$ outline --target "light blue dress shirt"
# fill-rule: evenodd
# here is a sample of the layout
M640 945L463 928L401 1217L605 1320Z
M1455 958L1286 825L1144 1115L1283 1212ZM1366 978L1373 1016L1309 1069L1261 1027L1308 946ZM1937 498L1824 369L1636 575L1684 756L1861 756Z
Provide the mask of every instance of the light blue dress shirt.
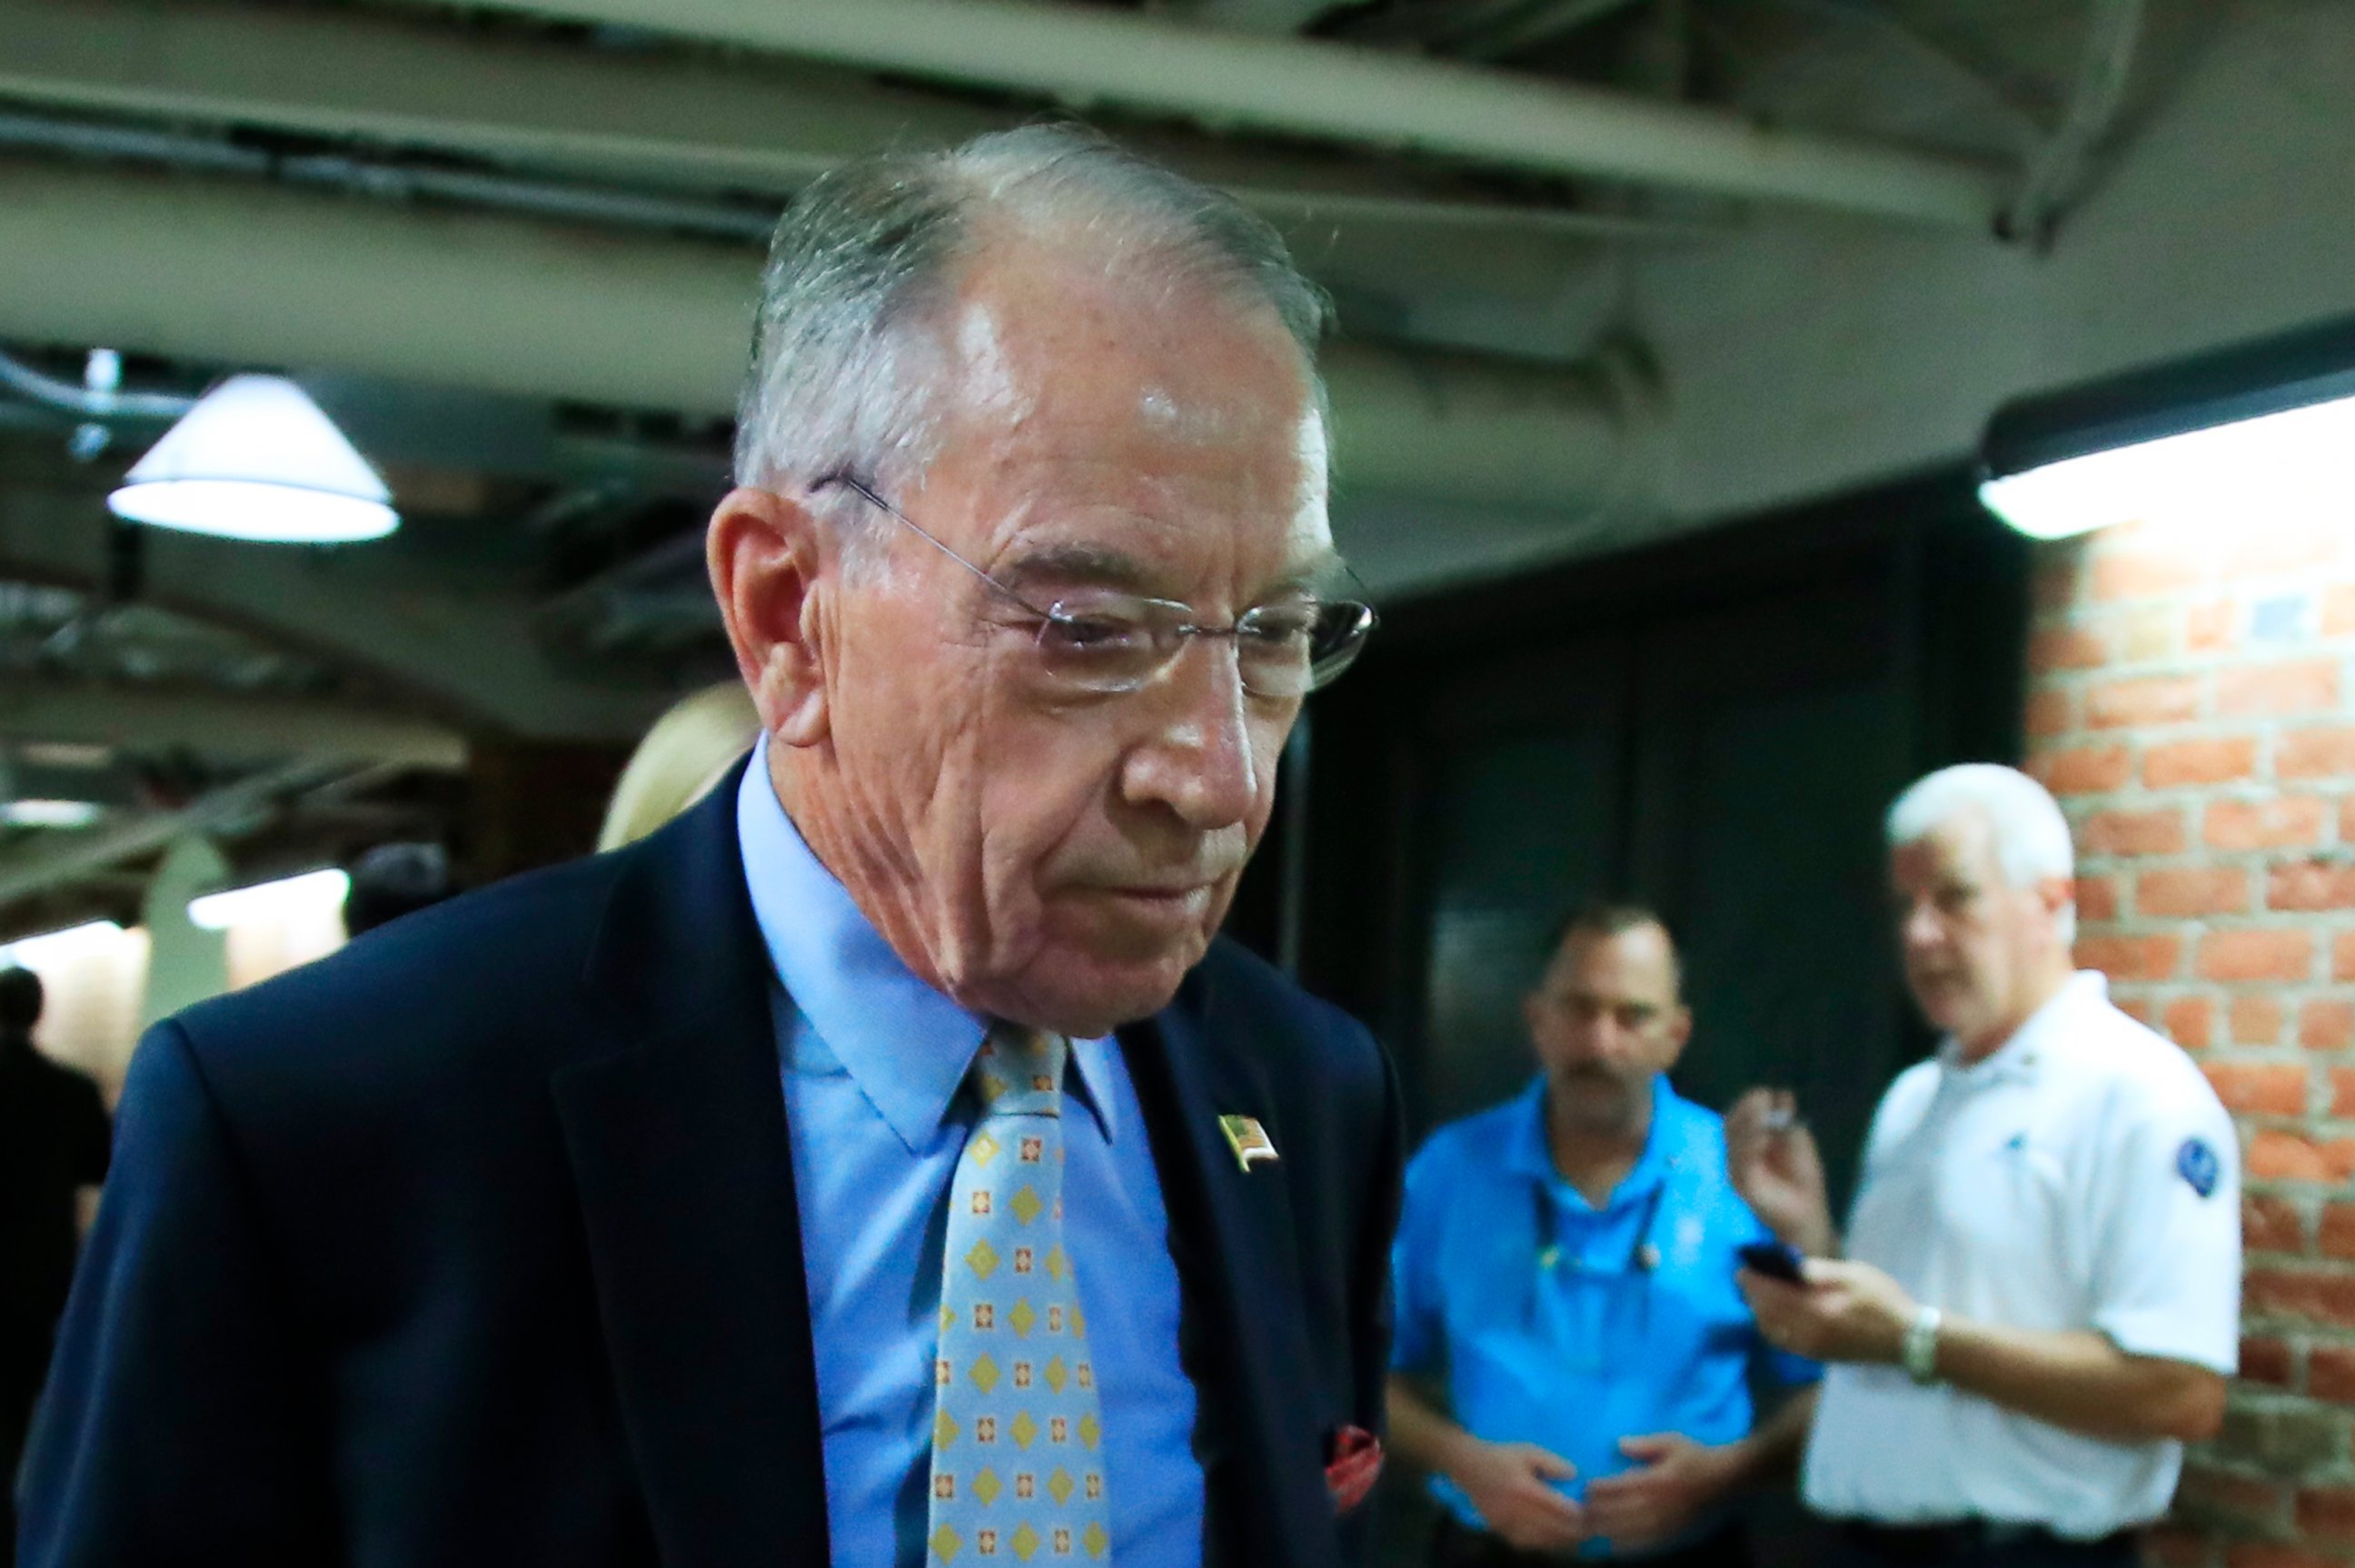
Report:
M772 994L814 1333L832 1562L836 1568L917 1568L923 1563L940 1272L948 1188L975 1115L963 1081L987 1025L912 975L806 845L774 797L762 744L744 774L738 798L739 837L753 909L780 984ZM1178 1359L1179 1289L1161 1191L1133 1083L1114 1040L1075 1041L1071 1092L1088 1112L1065 1117L1065 1241L1074 1261L1097 1369L1114 1557L1122 1568L1199 1568L1202 1555L1204 1477L1193 1449L1197 1394Z
M1439 1129L1411 1163L1392 1264L1398 1317L1391 1364L1403 1371L1444 1378L1455 1420L1482 1440L1538 1444L1571 1462L1579 1473L1561 1488L1576 1499L1593 1480L1634 1467L1616 1445L1625 1437L1674 1431L1711 1446L1742 1438L1753 1425L1749 1374L1754 1357L1765 1356L1783 1382L1813 1381L1816 1365L1767 1348L1736 1285L1736 1249L1771 1234L1734 1190L1728 1175L1721 1119L1656 1080L1652 1129L1639 1161L1599 1210L1556 1173L1546 1139L1543 1077L1512 1101ZM1433 1493L1467 1525L1483 1524L1466 1496L1444 1479L1433 1479ZM1610 1555L1608 1541L1592 1540L1582 1555ZM1699 1523L1688 1541L1719 1521Z

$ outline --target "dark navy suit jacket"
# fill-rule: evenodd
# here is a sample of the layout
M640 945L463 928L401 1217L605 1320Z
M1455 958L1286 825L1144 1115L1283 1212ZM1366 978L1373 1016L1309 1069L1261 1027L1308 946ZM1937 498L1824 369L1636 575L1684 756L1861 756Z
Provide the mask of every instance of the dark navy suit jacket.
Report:
M33 1568L134 1564L726 1568L824 1563L827 1547L821 1441L792 1169L761 946L740 863L729 784L641 846L520 879L393 924L327 960L158 1025L134 1059L120 1115L116 1164L69 1309L24 1480L23 1560ZM1382 1056L1361 1028L1221 942L1157 1018L1121 1032L1167 1200L1183 1296L1183 1358L1200 1392L1211 1563L1308 1568L1370 1562L1369 1509L1337 1519L1324 1471L1337 1428L1378 1425L1388 1337L1385 1273L1400 1160L1398 1100ZM1241 1169L1217 1123L1223 1113L1258 1117L1281 1157Z

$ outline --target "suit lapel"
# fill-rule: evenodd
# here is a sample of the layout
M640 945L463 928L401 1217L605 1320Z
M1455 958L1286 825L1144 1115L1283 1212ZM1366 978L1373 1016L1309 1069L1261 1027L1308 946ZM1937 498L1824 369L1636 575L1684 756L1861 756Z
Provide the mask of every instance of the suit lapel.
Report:
M815 1366L789 1147L768 1001L768 971L737 856L734 773L699 806L643 848L614 890L588 978L605 1002L611 1034L602 1048L557 1072L551 1085L573 1172L620 1408L664 1562L675 1568L718 1568L824 1552L827 1527Z
M1199 1398L1228 1451L1211 1471L1211 1518L1224 1524L1226 1552L1212 1560L1311 1568L1340 1560L1334 1507L1323 1481L1324 1433L1301 1379L1313 1365L1301 1311L1298 1253L1282 1163L1241 1168L1218 1123L1221 1114L1257 1117L1283 1148L1266 1089L1253 1062L1205 1020L1199 982L1154 1020L1121 1031L1122 1045L1137 1086L1170 1220L1188 1317L1199 1318L1189 1337L1201 1364Z

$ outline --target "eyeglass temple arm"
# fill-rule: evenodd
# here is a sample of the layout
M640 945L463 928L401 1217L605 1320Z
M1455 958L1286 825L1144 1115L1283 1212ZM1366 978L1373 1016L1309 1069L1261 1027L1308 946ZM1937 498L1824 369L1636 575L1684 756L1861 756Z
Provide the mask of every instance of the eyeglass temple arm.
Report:
M847 470L838 470L815 479L808 487L814 492L837 485L845 486L873 507L898 521L1000 595L1039 620L1052 622L1062 619L1055 612L1041 609L940 540Z

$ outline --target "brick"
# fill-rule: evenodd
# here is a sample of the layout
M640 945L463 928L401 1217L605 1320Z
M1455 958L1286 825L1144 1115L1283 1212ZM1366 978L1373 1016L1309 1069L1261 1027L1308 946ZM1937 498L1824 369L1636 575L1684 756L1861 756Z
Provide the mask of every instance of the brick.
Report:
M2230 1408L2215 1445L2216 1452L2289 1480L2336 1469L2347 1448L2348 1422L2345 1414L2327 1409L2294 1406Z
M2260 1180L2343 1181L2355 1176L2355 1140L2340 1139L2316 1140L2300 1134L2263 1128L2252 1136L2244 1164L2248 1176Z
M2161 1032L2184 1050L2193 1051L2206 1051L2213 1042L2215 1009L2212 1000L2205 997L2182 997L2168 1003L2161 1015Z
M2136 881L2135 910L2139 917L2184 918L2248 912L2251 900L2247 872L2240 867L2175 867L2144 871Z
M2028 654L2028 667L2032 675L2097 667L2110 661L2111 650L2109 640L2094 628L2080 625L2060 625L2036 632L2030 637Z
M2158 789L2240 782L2252 778L2255 773L2257 743L2255 736L2243 735L2176 741L2152 745L2146 751L2142 776L2147 788Z
M2289 1489L2276 1482L2245 1477L2203 1466L2186 1466L2180 1476L2173 1507L2174 1516L2179 1520L2233 1534L2280 1533L2288 1513Z
M2187 846L2185 815L2179 808L2164 807L2146 810L2113 810L2094 812L2083 822L2076 834L2078 848L2083 854L2118 856L2169 855L2182 852Z
M2147 1568L2213 1568L2211 1538L2207 1533L2162 1521L2143 1531L2141 1541L2143 1562Z
M2232 646L2234 624L2234 606L2230 600L2218 600L2192 606L2185 613L2185 643L2188 650L2196 653L2219 652Z
M2080 877L2074 880L2073 895L2080 923L2100 923L2115 920L2118 908L2118 888L2115 879L2105 877Z
M2355 1119L2355 1068L2339 1067L2331 1070L2330 1080L2331 1084L2330 1115L2334 1119Z
M2282 1389L2292 1388L2295 1379L2295 1363L2292 1349L2286 1341L2276 1338L2243 1338L2240 1343L2238 1360L2238 1375L2243 1381Z
M2355 635L2355 584L2332 587L2323 595L2320 633L2325 636L2337 636Z
M2080 596L2083 559L2090 541L2083 537L2041 543L2035 547L2031 561L2030 587L2031 603L2040 610L2064 611L2073 607Z
M2092 686L2087 692L2084 722L2089 730L2139 728L2190 722L2199 719L2204 683L2198 677L2147 677L2109 681Z
M2355 1488L2328 1488L2305 1489L2298 1494L2296 1509L2296 1527L2302 1538L2340 1544L2355 1544Z
M2339 981L2355 981L2355 931L2338 933L2333 939L2331 972L2334 979Z
M2340 1051L2355 1046L2355 1002L2332 997L2307 1001L2300 1009L2298 1023L2298 1042L2306 1050L2319 1051Z
M2089 588L2092 598L2107 601L2158 597L2178 593L2197 586L2203 575L2200 562L2186 552L2163 549L2132 548L2104 539L2104 547L2092 561Z
M2336 528L2326 522L2266 518L2261 526L2239 528L2225 536L2224 548L2214 570L2224 577L2272 576L2310 572L2335 565L2339 552Z
M2075 960L2080 968L2097 969L2115 981L2157 981L2175 977L2180 963L2181 942L2172 935L2120 936L2107 934L2081 936L2075 944Z
M2296 982L2308 979L2314 967L2314 933L2305 929L2261 928L2208 932L2199 940L2198 971L2202 978L2222 982L2274 981Z
M2298 1546L2260 1541L2242 1541L2228 1546L2224 1561L2227 1568L2348 1568L2348 1559L2341 1555L2313 1552Z
M2317 1249L2324 1255L2341 1258L2355 1258L2355 1204L2333 1202L2325 1205L2317 1232Z
M2283 780L2355 776L2355 727L2335 726L2296 729L2283 732L2277 741L2274 774Z
M2331 1345L2315 1345L2308 1350L2307 1392L2310 1398L2343 1404L2355 1404L2355 1346Z
M2307 1077L2305 1066L2296 1063L2209 1062L2202 1069L2218 1097L2228 1109L2236 1113L2301 1116L2307 1110Z
M2308 1251L2305 1221L2297 1208L2286 1198L2270 1194L2244 1195L2242 1217L2244 1246L2251 1252L2272 1252L2303 1255Z
M2333 860L2316 858L2276 862L2269 873L2265 902L2270 910L2308 912L2355 909L2355 859Z
M2216 674L2216 711L2220 717L2278 715L2332 710L2339 705L2340 687L2338 660L2325 658L2292 660L2224 669Z
M2124 787L2134 775L2132 752L2123 745L2078 747L2042 754L2031 760L2027 770L2057 796L2107 793Z
M2281 1003L2271 996L2251 995L2234 997L2230 1006L2229 1027L2233 1043L2243 1045L2272 1045L2279 1042L2283 1029L2284 1015Z
M2211 803L2205 814L2202 831L2208 846L2226 852L2312 847L2321 843L2329 816L2329 802L2314 795L2281 795L2254 800L2225 800Z
M2312 1267L2274 1266L2249 1270L2243 1287L2245 1311L2339 1328L2355 1327L2355 1275L2325 1272Z
M2076 726L2075 701L2073 694L2063 689L2047 688L2031 692L2025 702L2024 727L2030 737L2048 738L2071 732Z
M2110 999L2120 1011L2147 1028L2157 1029L2158 1020L2154 1005L2147 997L2137 994L2127 994L2114 990Z

